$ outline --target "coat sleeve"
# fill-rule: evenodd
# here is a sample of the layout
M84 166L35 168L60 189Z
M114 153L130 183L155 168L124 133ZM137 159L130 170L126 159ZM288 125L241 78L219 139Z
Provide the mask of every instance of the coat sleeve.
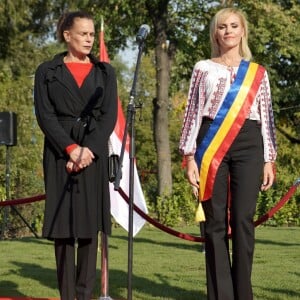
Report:
M69 136L59 122L57 116L55 109L48 95L47 88L47 83L46 79L48 70L46 62L38 67L35 74L34 91L34 102L35 110L37 121L46 138L46 141L50 143L51 147L53 147L59 156L63 156L65 148L69 145L75 143L73 139Z
M117 118L117 102L118 98L117 91L117 82L115 72L112 66L105 63L106 75L104 91L104 98L100 110L101 110L100 115L96 122L96 128L85 138L84 145L88 147L91 151L99 157L103 151L103 147L107 148L108 139L112 132L114 128Z

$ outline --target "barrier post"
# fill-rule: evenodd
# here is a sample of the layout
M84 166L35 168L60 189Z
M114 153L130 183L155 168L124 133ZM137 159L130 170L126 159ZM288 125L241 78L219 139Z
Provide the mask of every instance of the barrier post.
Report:
M10 161L11 163L10 154L10 146L6 144L6 174L5 178L6 178L5 182L6 190L6 200L10 199ZM8 215L8 205L5 205L4 208L3 215L3 219L1 233L1 239L4 239L7 225ZM32 227L25 219L19 211L12 205L10 205L11 210L13 210L21 219L34 235L37 239L39 237L35 231Z
M7 144L6 147L6 164L5 181L6 199L10 199L10 148ZM1 239L4 239L5 237L6 228L8 217L8 208L6 205L3 210L3 219L1 233Z

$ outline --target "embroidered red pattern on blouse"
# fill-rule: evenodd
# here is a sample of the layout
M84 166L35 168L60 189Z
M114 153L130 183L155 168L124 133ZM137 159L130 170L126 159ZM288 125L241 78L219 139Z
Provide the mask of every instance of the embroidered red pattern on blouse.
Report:
M211 106L208 108L209 116L212 120L214 118L218 110L219 105L221 101L226 85L226 78L219 78L218 83L216 86L216 90L213 94L213 98L210 101Z

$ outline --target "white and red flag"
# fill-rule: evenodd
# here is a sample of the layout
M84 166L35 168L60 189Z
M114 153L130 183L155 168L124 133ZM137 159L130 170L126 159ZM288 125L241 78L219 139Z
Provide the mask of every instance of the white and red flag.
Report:
M112 215L118 224L128 231L129 224L129 208L128 204L119 191L114 191L114 184L110 182L111 211ZM118 99L118 115L116 124L113 132L110 137L110 141L113 153L121 155L120 154L122 146L122 141L126 124L126 120L122 108L120 99ZM129 146L130 140L128 136L127 140L122 165L122 178L120 182L120 188L127 196L127 200L129 197L129 185L130 187L129 176L130 162L129 155ZM136 166L134 164L134 193L133 191L134 205L136 206L145 213L148 213L146 203L140 182ZM100 61L109 62L109 58L104 39L104 32L103 23L102 21L99 41L100 39ZM133 215L133 237L137 234L146 222L141 216L134 212Z

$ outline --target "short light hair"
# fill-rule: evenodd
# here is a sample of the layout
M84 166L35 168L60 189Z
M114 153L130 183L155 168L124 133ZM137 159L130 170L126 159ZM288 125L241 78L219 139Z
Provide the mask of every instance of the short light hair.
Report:
M248 23L246 18L243 12L240 10L236 8L225 8L218 11L213 18L210 25L210 31L211 53L211 58L216 57L220 55L220 48L218 42L216 38L216 34L218 25L222 20L226 19L229 15L234 14L238 16L242 25L244 29L244 35L241 40L239 48L240 56L249 61L252 57L252 54L250 48L249 50L248 41Z

